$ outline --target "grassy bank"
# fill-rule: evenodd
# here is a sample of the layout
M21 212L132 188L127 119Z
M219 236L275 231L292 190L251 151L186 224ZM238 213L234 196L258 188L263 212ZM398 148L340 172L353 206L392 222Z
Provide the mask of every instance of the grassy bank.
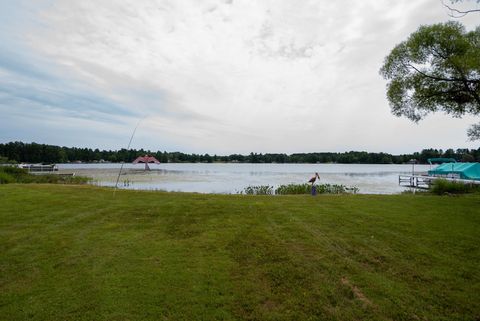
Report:
M14 166L0 166L0 184L10 184L12 183L29 184L37 183L42 184L85 184L91 180L87 177L67 175L61 175L57 173L48 174L44 173L38 174L33 174L29 173L26 169L19 168Z
M458 197L400 195L386 196L360 195L281 196L209 195L129 191L118 191L114 198L112 190L89 186L21 185L0 185L0 320L359 320L475 320L480 318L480 249L480 198L478 194Z

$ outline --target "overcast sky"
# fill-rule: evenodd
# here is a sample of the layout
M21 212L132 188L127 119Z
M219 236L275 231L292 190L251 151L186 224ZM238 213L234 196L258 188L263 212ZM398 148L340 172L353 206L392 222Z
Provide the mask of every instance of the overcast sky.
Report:
M421 25L447 21L449 17L439 0L364 0L360 1L288 0L101 0L0 0L0 142L19 141L71 146L114 149L125 148L133 130L139 122L132 148L218 154L260 152L303 152L360 150L396 153L419 151L424 148L478 148L478 143L467 142L466 128L479 119L471 117L456 119L440 114L431 115L418 124L392 115L385 94L386 83L378 73L384 58L395 45L404 40ZM480 20L479 16L470 15L460 20L470 29Z

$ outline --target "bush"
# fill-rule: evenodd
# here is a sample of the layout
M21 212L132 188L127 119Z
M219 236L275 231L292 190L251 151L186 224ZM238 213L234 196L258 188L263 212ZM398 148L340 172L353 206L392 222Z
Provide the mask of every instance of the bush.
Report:
M20 168L11 166L2 166L0 169L0 184L13 183L35 183L58 184L83 184L87 183L90 179L85 177L77 176L71 176L55 174L45 174L37 175L31 174L25 169Z
M29 174L29 175L19 177L18 182L21 183L29 183L52 184L83 184L87 183L90 179L85 177L79 176L70 176L55 174L49 174L33 175Z
M282 195L306 194L311 194L311 185L309 184L289 184L287 185L281 185L275 190L275 194ZM317 186L317 192L318 190L319 185Z
M311 184L289 184L287 185L281 185L274 189L273 186L264 185L254 186L249 186L244 189L240 194L255 195L300 195L311 194ZM318 194L335 194L354 193L358 192L358 188L354 187L347 187L343 185L329 184L321 184L316 186Z
M354 187L347 187L343 185L331 184L320 184L316 186L316 190L318 194L335 194L354 193L358 192L358 188ZM281 195L304 194L311 194L311 184L289 184L287 185L281 185L275 190L275 194Z
M480 186L478 185L462 183L463 182L448 181L444 179L438 179L433 182L433 184L431 188L431 192L438 195L451 194L462 194L475 192L480 190Z
M257 186L249 186L244 189L242 193L249 195L273 195L273 186L264 185L261 185Z
M0 184L4 184L13 183L15 182L15 178L10 175L7 173L0 171Z
M429 191L427 190L421 189L409 188L411 189L407 189L401 192L400 194L405 195L430 195Z
M24 176L28 175L28 171L25 169L20 168L15 166L3 166L1 167L0 168L0 172L3 172L15 177Z

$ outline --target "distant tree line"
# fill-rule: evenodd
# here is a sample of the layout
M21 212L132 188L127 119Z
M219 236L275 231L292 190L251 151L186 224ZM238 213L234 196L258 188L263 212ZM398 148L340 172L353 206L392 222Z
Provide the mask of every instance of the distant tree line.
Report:
M191 162L203 162L207 163L218 162L263 163L335 163L358 164L403 164L414 158L420 163L427 163L427 159L439 157L451 158L465 162L480 162L480 149L449 149L445 150L427 149L411 154L393 155L386 153L371 153L363 151L352 151L340 153L326 152L285 154L265 153L252 153L248 155L234 154L226 156L203 154L188 154L179 152L153 151L141 149L102 150L87 148L65 147L34 143L11 142L0 145L0 162L56 163L79 162L132 162L137 156L152 155L162 163Z

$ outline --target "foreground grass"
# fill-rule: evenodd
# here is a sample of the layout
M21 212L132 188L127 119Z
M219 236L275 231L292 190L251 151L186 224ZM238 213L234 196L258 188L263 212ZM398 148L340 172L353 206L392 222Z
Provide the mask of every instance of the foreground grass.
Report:
M28 185L0 185L0 320L337 320L478 320L480 316L480 249L480 196L451 197L402 195L388 196L355 195L329 196L224 196L128 191L118 191L114 198L112 190L86 186Z

